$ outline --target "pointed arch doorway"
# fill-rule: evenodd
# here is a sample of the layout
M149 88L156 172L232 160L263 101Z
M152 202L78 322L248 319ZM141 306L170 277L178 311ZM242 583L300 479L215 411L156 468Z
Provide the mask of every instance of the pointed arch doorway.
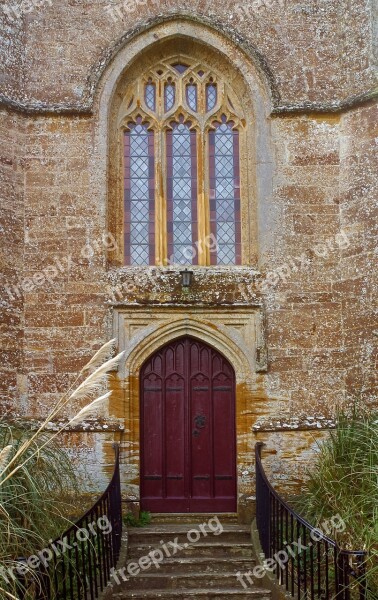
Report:
M183 513L188 512L236 512L236 436L235 413L235 373L231 364L217 351L203 342L190 337L184 337L167 344L155 352L144 364L141 371L141 509L153 512Z

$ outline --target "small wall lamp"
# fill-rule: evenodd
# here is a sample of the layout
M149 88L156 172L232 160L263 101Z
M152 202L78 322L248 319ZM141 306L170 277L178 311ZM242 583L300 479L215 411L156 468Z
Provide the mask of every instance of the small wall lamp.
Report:
M193 279L193 277L194 273L186 268L185 270L180 272L182 279L182 287L184 288L188 288L191 286Z

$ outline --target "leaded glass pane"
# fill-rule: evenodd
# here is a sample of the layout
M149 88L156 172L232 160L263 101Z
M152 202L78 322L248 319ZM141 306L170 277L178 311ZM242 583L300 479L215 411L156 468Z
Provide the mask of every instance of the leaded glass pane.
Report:
M145 245L141 245L131 245L131 252L132 260L131 264L135 266L144 266L149 264L149 247Z
M176 63L172 65L178 73L182 74L183 73L189 68L188 65L185 65L181 63Z
M211 199L211 230L217 241L216 255L212 256L212 263L222 265L240 264L241 260L240 251L240 201L239 178L239 146L238 131L233 131L230 124L222 123L214 131L209 133L210 149L210 177Z
M137 222L139 218L140 219L144 222L148 221L149 217L149 202L143 201L134 201L131 205L131 217L134 222Z
M139 175L135 172L132 183L133 195L133 199L138 200L142 200L148 197L149 184L149 180L147 178L143 179L135 179ZM132 169L130 166L130 172Z
M218 264L229 265L237 264L236 263L235 244L231 245L227 245L223 244L219 247L218 252Z
M175 85L173 84L166 84L165 89L165 110L168 111L172 109L175 103Z
M156 109L156 88L155 84L151 83L147 83L145 89L145 101L147 106L150 110L155 111Z
M136 177L140 178L148 176L149 170L149 166L148 161L145 160L145 157L135 157L130 166L131 177ZM143 187L143 183L147 183L145 179L141 179L140 183ZM141 186L136 182L138 188Z
M222 200L218 199L217 204L217 217L222 221L227 221L225 222L232 220L234 216L234 203L229 200Z
M177 157L173 157L173 163L175 170L175 171L179 176L184 177L190 177L191 173L191 163L187 161L185 157L181 156L175 156Z
M190 131L187 125L180 123L173 128L167 135L168 190L168 258L172 264L194 264L196 260L196 251L195 246L197 223L197 211L196 207L197 197L196 145L195 133Z
M188 105L193 111L197 111L197 85L195 84L189 84L186 89L187 99Z
M174 264L187 265L193 264L193 262L196 257L196 250L191 243L187 245L182 245L176 248L174 258Z
M173 214L174 218L177 222L181 221L185 222L191 219L192 208L191 205L191 200L177 200L173 207Z
M219 174L218 171L218 176L216 180L216 197L219 199L231 199L232 201L234 189L234 181L232 177L232 179L228 179Z
M147 126L137 123L130 131L125 133L125 260L126 264L139 266L153 264L154 260L154 151L154 133L148 131Z
M207 99L206 97L207 105L207 110L209 111L213 109L216 105L217 101L217 86L214 84L208 84L206 90Z

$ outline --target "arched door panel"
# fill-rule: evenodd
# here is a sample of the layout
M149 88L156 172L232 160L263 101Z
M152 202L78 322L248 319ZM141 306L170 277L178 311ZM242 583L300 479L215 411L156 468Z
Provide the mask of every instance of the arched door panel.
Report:
M236 512L236 444L235 421L235 376L233 368L226 359L215 350L202 342L186 337L166 345L149 358L141 370L141 501L142 509L155 512Z

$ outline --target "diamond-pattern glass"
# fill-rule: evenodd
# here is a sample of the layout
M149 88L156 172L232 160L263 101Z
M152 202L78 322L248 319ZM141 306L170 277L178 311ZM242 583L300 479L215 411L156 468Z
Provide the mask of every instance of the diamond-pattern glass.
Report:
M217 217L220 222L226 221L233 221L235 211L234 202L229 200L220 200L220 198L217 202L216 211Z
M235 245L224 245L223 243L223 245L219 247L218 252L217 259L218 257L218 264L223 265L234 265L236 262L236 258Z
M149 265L149 246L143 245L131 245L131 257L130 265L140 266Z
M150 255L154 240L150 225L151 215L151 202L154 192L154 159L153 132L148 132L147 127L138 123L126 135L125 155L126 159L125 178L125 193L126 211L125 218L127 233L125 239L125 259L127 264L140 266L150 264ZM146 85L146 100L147 106L147 89Z
M177 72L181 74L183 73L189 68L188 65L185 65L181 63L176 63L172 65L176 70Z
M227 198L233 199L234 191L234 179L228 179L219 177L216 181L216 197L219 199L229 199Z
M213 109L216 105L217 101L217 86L214 84L209 84L206 89L206 94L207 110L209 111Z
M232 134L231 132L231 136L226 134L220 134L216 135L215 146L216 152L220 154L227 155L233 154L233 141Z
M178 201L174 204L173 211L174 222L181 221L186 221L191 220L191 212L192 210L191 205L191 201Z
M165 89L165 110L168 111L172 109L175 103L175 85L173 84L166 84Z
M181 177L190 177L191 175L191 162L186 159L186 157L181 156L179 157L173 157L173 163L174 167L176 170L176 174L180 176Z
M184 199L188 198L191 194L191 178L179 178L180 176L179 174L175 180L174 178L173 185L173 195L176 200L180 199Z
M131 153L134 158L140 156L145 156L148 152L148 133L145 127L141 125L137 125L130 133L130 139Z
M148 198L149 188L149 181L147 178L143 179L136 179L135 175L131 181L130 185L131 193L131 197L136 200L140 200Z
M149 220L149 202L143 201L133 201L131 204L131 211L130 209L131 216L131 220L135 222L139 220L146 222Z
M224 156L215 156L215 162L216 170L218 174L226 178L234 178L234 168L233 161L230 160L230 155Z
M187 245L183 245L175 248L174 261L175 264L187 265L193 263L193 259L196 255L196 250L191 243Z
M212 230L216 234L217 244L217 264L236 264L237 259L236 250L238 240L237 231L240 225L240 217L237 211L237 198L238 156L235 155L234 132L229 124L223 123L217 127L210 140L213 140L213 155L210 160L212 172L212 185L215 201L211 214Z
M156 109L156 88L155 84L151 83L147 83L145 89L145 101L147 106L150 110L155 111Z
M180 124L176 127L173 133L173 158L181 157L185 157L187 159L191 159L191 143L190 132L187 126Z
M197 111L197 85L193 84L189 84L186 88L187 99L188 105L193 111Z
M169 201L171 208L171 216L172 222L168 223L168 227L171 231L171 239L170 246L172 255L169 259L175 264L192 264L193 260L193 220L194 187L196 183L196 173L193 167L193 152L195 152L193 145L192 135L188 126L180 122L172 131L172 141L171 174L170 172L172 197Z
M145 157L134 157L134 159L131 163L130 167L131 177L148 177L149 170L149 166L148 161L145 160Z

